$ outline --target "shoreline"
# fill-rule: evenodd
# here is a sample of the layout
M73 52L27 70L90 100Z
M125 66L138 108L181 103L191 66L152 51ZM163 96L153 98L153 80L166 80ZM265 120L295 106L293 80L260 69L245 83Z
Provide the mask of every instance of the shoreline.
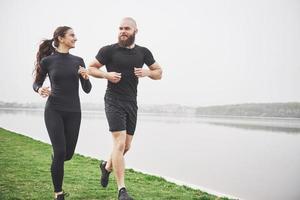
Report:
M144 174L159 177L163 178L169 182L173 183L179 186L186 186L191 188L194 189L198 190L211 194L221 198L221 197L225 197L229 198L233 200L246 200L239 197L229 194L222 193L215 190L210 189L202 186L197 186L199 185L192 184L182 181L169 177L165 176L161 176L161 175L145 171L140 169L134 168L132 168L134 171L143 173ZM131 168L130 166L129 169Z

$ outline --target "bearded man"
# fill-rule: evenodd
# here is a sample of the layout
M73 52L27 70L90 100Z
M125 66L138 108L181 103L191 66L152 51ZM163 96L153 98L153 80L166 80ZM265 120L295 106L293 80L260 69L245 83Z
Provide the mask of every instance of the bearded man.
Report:
M125 185L125 167L124 156L130 148L133 137L135 133L137 118L137 87L139 78L148 77L154 80L160 80L162 76L162 70L159 64L155 61L151 52L146 48L135 44L135 36L138 32L137 25L134 19L127 17L121 20L119 28L118 43L105 46L100 49L94 60L89 66L89 74L94 77L98 78L107 79L107 87L104 99L106 116L111 134L113 139L113 145L112 152L108 160L100 163L101 178L100 182L103 187L107 187L111 171L115 171L114 172L118 187L118 200L130 200L133 198L128 195ZM103 66L106 66L106 71L99 69ZM145 63L149 69L142 68Z

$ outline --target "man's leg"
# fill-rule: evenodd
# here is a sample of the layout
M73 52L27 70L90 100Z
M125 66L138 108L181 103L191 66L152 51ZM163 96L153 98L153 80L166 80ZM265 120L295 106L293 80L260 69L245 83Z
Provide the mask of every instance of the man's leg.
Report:
M136 126L137 118L137 105L135 101L131 102L124 102L123 107L124 110L126 110L126 133L125 140L123 146L124 148L122 152L123 162L124 164L124 155L130 148L131 143L132 141ZM125 173L124 168L125 170L125 163L124 165L122 177L124 182L120 182L120 185L118 182L118 188L119 190L118 195L118 199L121 200L131 200L133 199L129 196L125 187L124 179ZM113 158L112 161L114 170L116 169L114 161L114 157L111 158Z
M126 136L125 149L123 155L125 155L129 150L131 146L132 138L133 140L133 135L127 133Z
M135 123L133 124L131 122L134 121L136 122L136 115L132 118L130 118L130 113L128 112L128 108L131 109L131 103L126 101L117 101L113 99L105 97L105 111L107 119L113 139L113 149L111 155L111 161L108 160L108 165L106 166L107 162L103 161L100 165L101 173L102 173L101 178L101 184L103 187L107 187L109 177L110 169L113 169L114 171L118 187L118 199L121 200L133 200L128 194L125 187L125 169L124 154L129 150L132 139L132 136L126 136L131 133L134 134L135 127ZM134 106L133 110L137 111ZM130 119L130 122L128 122L128 119ZM133 125L129 127L128 125Z
M124 160L124 154L126 143L126 131L118 131L116 132L112 132L113 142L112 159L112 164L116 179L118 187L118 189L125 187L124 178L125 165Z
M103 187L107 187L109 180L109 176L113 168L112 161L112 152L108 160L100 163L101 175L101 184ZM123 157L127 151L128 152L129 149L131 145L131 142L134 136L126 134L125 148L124 150Z
M127 136L126 131L122 131L120 132L112 132L113 140L112 164L114 171L118 187L118 199L121 200L133 200L128 194L125 185L125 168L124 155L129 149L130 144L132 140L132 136Z
M118 152L120 155L120 151L122 152L121 155L124 155L129 149L132 140L132 136L128 134L134 133L134 131L131 132L125 131L127 128L127 117L128 113L126 111L127 107L126 109L127 103L125 102L119 101L106 96L105 99L105 111L110 130L113 136L113 150L111 154L109 159L100 163L101 175L101 186L106 187L108 183L109 179L109 175L113 168L113 153ZM121 133L122 137L118 135ZM123 159L123 164L124 162L124 157ZM122 140L119 139L122 138ZM121 150L120 148L121 145Z
M125 155L129 150L131 146L132 138L133 140L133 135L127 133L126 135L125 148L123 155ZM111 172L113 168L112 165L112 153L107 161L105 168L106 170L110 172L110 170Z

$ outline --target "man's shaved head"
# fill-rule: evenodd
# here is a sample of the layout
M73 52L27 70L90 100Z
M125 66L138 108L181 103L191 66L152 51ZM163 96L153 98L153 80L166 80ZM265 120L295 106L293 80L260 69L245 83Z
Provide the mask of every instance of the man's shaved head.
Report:
M123 18L121 22L121 26L125 25L125 24L130 26L136 30L137 30L137 26L136 22L133 18L129 17L124 17L126 18Z

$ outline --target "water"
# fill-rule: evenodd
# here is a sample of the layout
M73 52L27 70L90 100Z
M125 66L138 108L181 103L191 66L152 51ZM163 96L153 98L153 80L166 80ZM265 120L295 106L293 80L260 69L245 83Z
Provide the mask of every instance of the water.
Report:
M225 194L247 200L300 200L300 178L299 174L300 164L300 119L241 118L229 117L210 118L206 117L187 117L139 114L137 130L130 151L126 157L126 163L127 167L162 176L212 192L219 194ZM106 159L110 153L112 143L104 113L83 112L81 129L76 152L100 159ZM0 126L48 143L50 143L43 120L43 111L24 111L0 110Z

